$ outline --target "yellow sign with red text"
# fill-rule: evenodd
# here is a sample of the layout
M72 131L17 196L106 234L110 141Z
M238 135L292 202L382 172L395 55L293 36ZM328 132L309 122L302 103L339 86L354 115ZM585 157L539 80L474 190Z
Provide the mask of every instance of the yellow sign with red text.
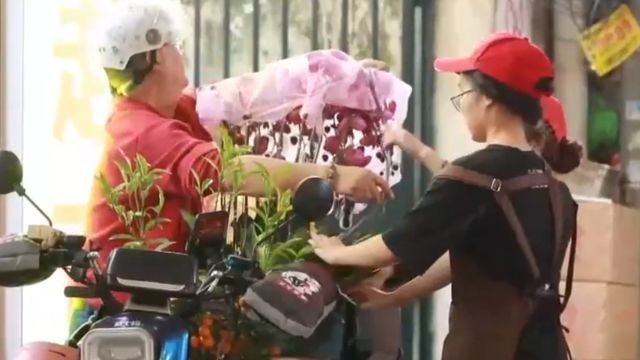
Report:
M640 47L640 27L637 20L629 7L625 3L616 9L609 17L598 22L580 34L579 39L584 52L590 63L593 70L600 76L605 75L620 65L635 53Z

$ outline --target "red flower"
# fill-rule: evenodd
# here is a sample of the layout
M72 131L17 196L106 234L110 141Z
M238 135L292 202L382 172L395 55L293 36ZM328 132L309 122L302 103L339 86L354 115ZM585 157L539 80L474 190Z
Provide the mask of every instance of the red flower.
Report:
M255 141L254 150L255 154L263 154L267 151L269 143L269 137L265 136L261 136Z
M332 136L327 138L324 145L324 149L334 155L337 153L340 147L340 141L338 137L336 136Z
M291 132L291 128L289 124L281 121L276 123L273 126L273 130L276 132L285 132L283 133L288 134Z
M349 123L350 122L346 120L342 120L341 122L340 120L336 129L336 133L339 137L343 138L344 137L352 136L352 129Z
M379 142L379 137L372 133L368 133L363 136L363 137L359 143L363 146L374 146L379 145L380 141Z
M397 105L395 101L390 101L387 105L386 109L391 112L392 115L395 114L396 109Z
M385 105L385 108L382 113L382 121L385 122L393 118L394 115L397 107L395 101L392 101Z
M303 123L301 127L301 135L304 136L311 136L312 132L312 129L307 126L306 123Z
M343 165L352 166L365 167L371 160L371 156L365 156L363 151L360 150L351 145L345 149L343 156Z
M297 107L289 113L287 114L286 119L288 123L295 124L301 124L303 123L303 119L300 113L300 107Z
M352 114L348 119L353 130L363 131L367 128L368 124L360 115L356 114Z
M323 118L326 119L333 119L335 115L335 114L339 112L336 106L330 105L327 104L323 109Z
M246 137L242 134L240 133L236 133L233 138L234 144L239 145L245 145L246 143Z

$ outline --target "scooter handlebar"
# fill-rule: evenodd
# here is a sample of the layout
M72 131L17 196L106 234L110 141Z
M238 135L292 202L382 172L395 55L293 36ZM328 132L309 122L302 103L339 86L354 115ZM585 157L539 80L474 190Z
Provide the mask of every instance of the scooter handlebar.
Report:
M45 242L41 239L35 239L25 235L16 235L0 238L0 287L15 287L35 284L48 278L56 269L73 265L78 266L86 256L87 252L81 249L86 239L82 236L65 235L59 232L59 238L53 246L45 248Z

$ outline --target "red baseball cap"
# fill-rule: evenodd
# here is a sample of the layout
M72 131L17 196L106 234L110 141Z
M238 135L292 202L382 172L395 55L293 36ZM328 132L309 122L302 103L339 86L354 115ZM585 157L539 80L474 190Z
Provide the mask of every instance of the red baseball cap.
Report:
M564 110L562 105L558 99L552 96L545 96L540 99L540 101L543 111L543 116L544 120L553 130L555 134L558 141L566 137L567 133L566 120Z
M457 58L437 58L434 62L435 71L458 73L476 70L502 83L512 89L536 98L551 95L550 91L545 91L535 88L539 81L545 78L553 78L553 66L550 60L542 50L526 38L507 32L497 32L477 46L469 57Z

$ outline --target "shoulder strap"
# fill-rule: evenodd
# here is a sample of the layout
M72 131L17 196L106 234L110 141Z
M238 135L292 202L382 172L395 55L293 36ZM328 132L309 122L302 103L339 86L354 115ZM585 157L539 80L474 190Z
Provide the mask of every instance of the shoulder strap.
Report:
M573 215L573 226L572 234L570 239L568 264L567 273L565 281L565 290L563 294L562 302L561 311L564 311L568 303L571 296L573 279L574 275L575 259L577 247L577 223L578 207L575 203L575 209ZM562 266L563 261L563 257L559 255L558 263L556 264L557 274L560 274Z
M548 186L550 181L550 176L546 173L529 174L515 177L505 180L498 179L457 165L450 164L446 164L441 171L436 174L435 178L445 178L462 182L491 190L495 192L513 192L533 187Z
M542 186L551 186L553 180L549 172L524 175L505 180L498 179L460 166L449 164L437 174L435 178L444 178L461 182L491 190L498 204L502 210L507 220L515 235L518 244L526 259L535 282L538 281L541 275L540 270L523 227L508 195L509 193L533 187ZM556 195L556 205L552 205L552 209L554 216L555 232L554 230L555 249L561 248L557 243L562 234L562 222L556 221L561 214L557 213L560 208L558 204L559 199ZM554 253L554 260L557 256L557 249Z

